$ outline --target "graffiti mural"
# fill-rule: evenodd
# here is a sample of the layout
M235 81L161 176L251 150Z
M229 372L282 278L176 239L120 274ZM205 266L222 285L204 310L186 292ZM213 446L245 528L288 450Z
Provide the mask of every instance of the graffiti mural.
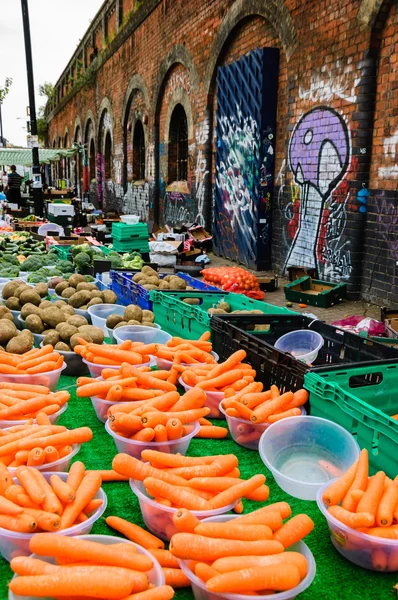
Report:
M328 107L321 106L308 111L295 126L289 144L288 159L294 182L291 192L291 202L285 215L288 219L288 233L292 240L283 268L296 265L316 269L325 276L338 276L348 279L351 273L351 261L349 247L349 240L345 239L344 232L347 219L347 207L350 196L349 186L345 179L349 171L351 160L351 139L349 130L345 121L337 112Z
M398 128L393 135L384 139L383 142L384 159L386 164L378 169L378 174L380 178L385 179L398 179Z
M130 183L128 184L126 193L124 194L123 203L123 212L126 214L138 215L142 222L147 222L149 215L149 196L150 192L149 183L146 183L142 185L134 185Z
M195 215L195 204L192 198L185 194L178 192L166 192L164 202L164 222L171 226L180 225L184 223L190 223L194 221Z
M207 162L201 147L205 145L208 139L209 131L209 125L206 120L198 129L196 136L196 143L199 148L197 155L195 172L197 213L195 220L195 222L202 226L205 226L204 210L205 198L205 189L210 170L207 169Z

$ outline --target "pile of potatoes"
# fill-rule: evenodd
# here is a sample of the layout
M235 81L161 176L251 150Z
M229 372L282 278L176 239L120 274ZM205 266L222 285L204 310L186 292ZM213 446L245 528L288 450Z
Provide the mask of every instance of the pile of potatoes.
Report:
M149 310L144 310L135 305L128 305L125 309L123 315L114 314L109 316L106 321L106 326L110 329L114 329L128 325L138 325L154 327L154 321L155 317L153 312Z
M33 335L28 329L21 332L15 327L13 316L10 310L5 306L0 306L0 348L1 350L16 354L22 354L32 349L34 344L34 339Z
M69 277L69 279L59 282L55 288L55 293L62 298L72 307L81 310L86 310L91 306L98 304L115 304L117 301L117 295L111 290L100 291L94 283L88 283L84 275L78 274L74 274Z
M207 313L211 315L224 314L237 314L246 315L255 314L262 315L265 313L259 309L247 310L238 310L232 311L229 303L225 302L221 302L216 308L212 308L208 309ZM255 331L268 331L270 327L268 324L256 324L253 329Z
M163 278L160 278L157 272L148 266L144 266L140 272L134 275L132 279L135 283L141 285L144 289L148 290L193 290L192 286L187 286L186 281L175 275L168 275Z
M22 307L27 304L39 305L44 297L48 296L48 287L46 283L38 283L33 287L21 280L13 280L5 285L2 292L3 300L5 301L5 305L9 310L21 311Z

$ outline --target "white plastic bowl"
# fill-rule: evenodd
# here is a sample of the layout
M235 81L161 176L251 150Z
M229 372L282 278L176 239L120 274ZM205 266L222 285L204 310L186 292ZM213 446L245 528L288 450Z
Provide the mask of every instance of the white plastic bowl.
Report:
M102 371L104 369L113 369L117 370L120 369L121 365L105 365L92 363L83 358L83 363L88 366L91 377L96 378L101 377ZM152 359L151 361L138 365L134 365L137 367L147 367L152 366Z
M49 473L60 472L67 472L71 463L72 459L77 455L80 450L81 446L80 444L75 444L71 447L73 448L71 453L57 460L50 463L47 463L41 466L35 468L43 473L51 472ZM12 467L8 467L9 471L14 474L16 468Z
M263 433L271 424L269 423L258 423L260 424L253 423L245 419L236 417L229 416L222 407L222 401L219 405L219 410L226 420L228 425L229 430L234 441L243 447L254 450L258 450L260 437ZM305 416L307 411L301 406L301 416Z
M310 330L297 330L288 333L282 336L275 342L274 347L281 351L293 355L296 359L309 365L311 365L316 359L320 350L324 343L323 337L317 332Z
M289 551L298 552L307 558L308 570L306 577L300 583L300 584L291 590L278 593L262 595L257 593L256 599L267 600L270 598L278 600L294 600L297 596L311 585L316 573L316 564L313 556L309 548L304 542L300 541L289 548ZM178 559L181 569L190 580L195 600L248 600L251 596L247 594L222 594L212 593L207 590L205 583L194 574L188 566L189 561ZM210 517L203 520L205 522L225 522L239 517L239 515L224 515Z
M149 442L144 442L123 437L113 431L110 427L109 420L106 420L105 427L107 433L113 437L115 445L119 453L125 453L141 461L141 452L145 449L149 449L168 453L185 455L188 449L191 439L198 433L200 426L198 422L184 425L187 434L179 439L165 442L157 442L153 441Z
M138 499L142 516L147 528L156 536L164 540L168 541L177 531L172 520L173 515L179 509L160 504L156 502L150 497L146 491L142 481L130 479L129 481L131 489ZM190 511L200 520L217 515L227 513L233 509L237 502L235 502L219 509L204 511Z
M43 373L37 374L16 375L6 374L0 374L0 382L15 383L20 383L30 385L43 385L49 387L51 391L55 391L60 377L67 365L64 363L60 368L55 370Z
M171 370L172 366L172 361L156 357L156 363L159 369L162 370ZM219 355L216 353L212 351L210 354L214 357L215 361L215 363L217 363L219 359ZM182 365L187 366L197 366L198 364L199 363L191 364L181 363Z
M141 218L137 215L121 215L120 218L121 221L127 224L135 224L139 223L139 219Z
M331 541L336 550L345 558L351 562L363 568L374 571L392 572L397 570L398 560L398 540L392 540L369 535L358 531L343 524L330 514L327 507L322 500L322 496L325 490L331 482L326 482L318 491L316 500L319 509L325 517L329 528ZM387 558L387 562L383 569L377 568L377 558L381 551Z
M88 308L88 312L91 318L92 324L97 327L101 329L106 335L107 331L106 322L108 316L113 315L111 314L123 315L126 307L121 305L115 304L98 304Z
M97 417L102 423L106 423L108 419L108 412L109 408L118 402L106 400L95 396L90 398Z
M222 413L220 411L220 403L224 400L225 396L224 392L210 392L205 390L206 395L207 399L204 407L210 408L209 418L220 419L224 418ZM187 391L193 388L183 381L182 377L180 377L179 380L180 385Z
M25 424L29 421L26 419L22 419L18 420L0 420L0 429L5 429L16 426ZM52 424L56 424L59 418L67 409L69 403L65 403L58 411L48 416ZM35 425L36 420L32 421Z
M19 556L29 556L31 553L29 549L29 544L30 540L36 533L24 534L0 528L0 552L5 560L9 562L13 558ZM107 497L101 487L95 497L102 500L102 505L85 521L66 529L56 532L69 537L85 534L89 533L93 525L102 515L106 509L107 503ZM65 482L69 474L55 471L43 473L44 477L49 481L51 475L56 474Z
M145 344L150 344L154 343L159 344L166 344L172 337L170 334L161 330L159 325L155 325L155 327L129 325L120 327L113 330L113 335L116 343L121 344L123 341L130 340L134 342L141 342Z
M357 460L360 452L359 446L351 434L342 427L326 419L310 416L303 418L299 416L286 418L271 425L265 430L260 439L259 446L259 452L262 460L272 473L277 484L286 492L294 497L305 500L315 500L319 489L323 484L333 478L336 468L344 472Z

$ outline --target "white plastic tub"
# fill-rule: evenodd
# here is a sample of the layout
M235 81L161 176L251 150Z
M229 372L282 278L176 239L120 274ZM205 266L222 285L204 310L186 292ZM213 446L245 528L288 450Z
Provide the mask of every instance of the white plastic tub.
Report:
M113 314L121 315L123 316L126 307L121 305L115 304L98 304L88 308L88 313L91 318L92 325L102 329L105 335L107 334L107 330L106 323L107 317Z
M106 400L95 396L90 398L97 417L102 423L106 423L108 419L108 412L109 408L118 402Z
M130 340L134 342L141 342L144 344L150 344L154 343L159 344L165 344L173 337L168 333L161 330L159 325L155 325L155 327L129 325L120 327L113 330L113 335L116 343L121 344L123 341Z

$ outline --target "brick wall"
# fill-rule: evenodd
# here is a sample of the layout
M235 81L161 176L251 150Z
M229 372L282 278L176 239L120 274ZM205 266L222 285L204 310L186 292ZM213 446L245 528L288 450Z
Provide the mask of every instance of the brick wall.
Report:
M257 48L270 47L280 49L276 138L274 150L275 185L270 200L272 215L272 256L274 268L280 271L295 263L317 268L322 278L347 281L350 293L384 303L391 302L396 291L397 231L397 139L398 132L397 3L393 0L357 0L314 1L294 0L191 0L148 0L142 4L130 0L110 0L103 9L111 15L108 24L108 45L103 49L103 18L98 14L93 24L99 55L72 89L65 90L65 72L73 72L73 63L86 47L87 57L92 54L90 30L56 86L56 100L49 108L49 144L63 137L66 126L72 141L79 117L85 142L95 139L96 153L101 152L104 100L111 118L113 164L111 181L101 190L92 185L91 197L107 205L138 212L144 218L155 217L159 222L193 218L211 228L215 173L217 89L215 79L218 66L232 63ZM184 106L188 118L189 140L188 173L187 182L170 182L168 170L168 129L173 108L178 102ZM145 117L146 183L132 181L132 138L135 119ZM364 184L370 188L367 212L357 196ZM123 15L119 25L115 14ZM115 40L109 33L115 27Z

